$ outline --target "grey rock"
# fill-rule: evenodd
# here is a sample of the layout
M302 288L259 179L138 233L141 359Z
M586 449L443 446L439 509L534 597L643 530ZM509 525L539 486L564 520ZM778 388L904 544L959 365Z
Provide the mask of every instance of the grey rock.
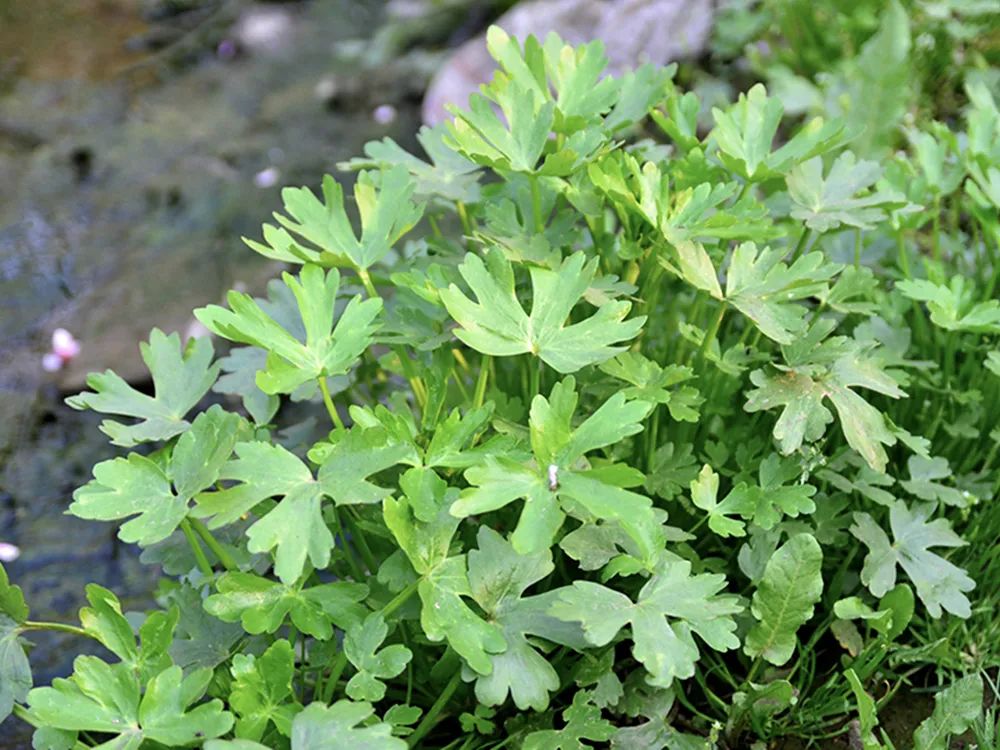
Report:
M518 4L495 22L512 36L522 40L531 34L541 38L553 31L573 45L597 39L603 40L611 72L617 73L647 62L660 65L697 56L705 50L712 27L714 13L712 0L535 0ZM465 106L470 95L491 78L495 65L487 50L485 35L481 35L460 46L432 80L423 103L422 116L426 124L437 124L447 117L446 104L452 103Z

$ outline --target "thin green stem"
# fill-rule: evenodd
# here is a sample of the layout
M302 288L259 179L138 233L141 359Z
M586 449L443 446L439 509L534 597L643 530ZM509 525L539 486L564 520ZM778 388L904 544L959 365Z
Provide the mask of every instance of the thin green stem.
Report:
M471 237L473 233L473 228L464 202L460 201L456 201L456 208L464 233L466 237Z
M484 355L480 362L480 367L474 391L473 400L473 408L478 410L483 404L485 399L485 395L490 369L490 355Z
M200 543L189 518L185 518L181 521L180 526L193 552L199 568L206 577L212 577L214 573L213 569Z
M32 630L44 630L94 638L92 634L79 627L61 623L36 621L25 620L17 629L22 632Z
M344 430L344 424L335 406L327 384L325 376L321 376L317 380L322 394L323 400L329 415L335 427L340 430Z
M528 179L530 180L532 205L535 228L536 232L540 234L544 232L545 226L542 214L542 204L539 180L537 176L533 175Z
M705 336L696 356L696 363L702 362L708 351L711 345L711 342L715 340L722 323L726 309L726 304L720 304L719 308L708 330L706 331Z
M359 524L360 518L353 514L354 509L348 507L348 523L350 527L353 538L365 564L371 573L375 573L378 569L378 564L368 544L364 534Z
M347 665L348 661L345 652L341 650L338 654L325 685L322 698L323 703L329 704L332 699L334 692L342 674Z
M806 228L803 231L798 241L790 258L790 263L794 263L800 256L806 248L812 233L811 229Z
M418 589L419 581L414 581L401 591L380 610L382 617L386 618L405 603Z
M540 393L541 383L541 374L543 366L542 360L538 357L536 366L534 366L529 362L530 383L529 388L529 401Z
M374 286L369 273L368 273L367 269L358 268L357 271L359 277L367 293L370 298L378 298L379 296Z
M227 571L233 571L238 570L238 565L234 559L216 539L209 529L199 519L189 518L190 523L193 528Z
M416 747L421 740L431 731L438 720L440 714L459 686L461 679L461 668L455 673L414 731L408 738L408 744L410 748Z

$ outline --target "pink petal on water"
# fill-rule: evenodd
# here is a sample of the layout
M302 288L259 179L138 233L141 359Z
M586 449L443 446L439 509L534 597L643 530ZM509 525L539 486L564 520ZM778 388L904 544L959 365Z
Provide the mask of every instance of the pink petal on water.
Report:
M8 543L0 542L0 562L12 562L19 558L21 554L21 550L17 546Z

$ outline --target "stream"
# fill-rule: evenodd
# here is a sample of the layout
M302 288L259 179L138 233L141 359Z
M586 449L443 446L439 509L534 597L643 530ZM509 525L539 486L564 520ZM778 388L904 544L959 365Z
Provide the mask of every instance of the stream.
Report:
M70 410L61 399L83 387L86 372L111 368L140 386L146 377L137 348L152 326L184 332L196 306L219 301L233 284L257 290L276 268L241 244L240 235L254 236L278 204L281 185L316 184L337 162L359 153L364 141L389 135L409 147L418 121L419 95L427 74L405 58L374 65L370 45L382 22L382 3L356 0L269 3L175 0L0 0L0 541L18 546L22 556L6 566L11 579L24 588L34 619L74 622L89 581L118 592L126 609L145 605L158 575L157 567L141 565L136 550L116 541L112 525L81 521L64 514L74 489L87 481L94 463L117 454L97 428L100 416ZM32 664L37 685L69 672L71 657L88 646L60 635L32 633ZM81 354L59 373L45 373L41 363L55 328L66 327L81 343ZM13 721L0 725L0 748L30 747L27 729ZM396 119L379 125L372 118L375 106L391 104Z

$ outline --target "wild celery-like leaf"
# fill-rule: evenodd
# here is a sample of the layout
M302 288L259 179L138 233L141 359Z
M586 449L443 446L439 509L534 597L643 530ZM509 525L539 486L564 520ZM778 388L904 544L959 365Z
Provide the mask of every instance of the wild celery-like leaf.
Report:
M828 282L839 270L839 265L827 262L822 253L814 252L804 255L788 265L782 261L785 251L766 248L759 250L754 243L742 243L734 250L728 269L725 294L726 301L752 320L764 335L782 344L792 343L803 329L807 308L794 302L824 293Z
M299 458L280 446L263 442L239 442L235 448L237 458L227 463L218 474L221 479L240 483L217 491L201 493L197 499L196 516L209 519L209 528L217 528L232 523L269 498L282 497L278 504L259 517L247 530L248 550L262 554L274 550L275 571L283 582L289 585L299 578L307 560L320 570L329 564L334 539L323 518L323 497L330 497L338 504L376 503L390 493L367 480L370 475L394 465L406 452L405 446L388 444L384 431L356 428L339 435L338 443L326 451L317 478Z
M216 406L201 414L175 445L165 465L136 453L97 464L94 468L94 479L74 493L69 512L80 518L109 521L136 516L121 525L118 535L124 541L146 546L167 538L188 515L191 501L198 493L214 484L246 425L241 418Z
M437 197L445 200L475 203L480 199L480 187L481 171L479 166L445 145L446 129L444 125L432 127L422 126L415 137L431 162L425 161L405 150L388 137L378 141L371 141L364 145L365 156L339 163L338 168L344 170L376 168L387 171L397 166L405 168L415 181L414 194L422 199Z
M265 236L268 246L250 242L252 248L269 257L291 263L317 263L324 266L345 265L364 271L382 260L396 242L416 225L423 213L423 207L412 200L416 184L404 166L398 165L379 173L361 172L353 189L361 223L361 237L357 237L345 210L342 186L330 175L324 176L322 201L308 188L285 188L282 192L285 214L275 214L276 220L286 229L310 243L312 247L299 247L287 231L265 226Z
M975 291L969 287L967 280L961 276L953 276L950 285L936 284L928 280L904 280L897 283L896 288L909 299L926 303L932 323L952 332L967 331L977 333L1000 333L1000 302L993 299L976 303L973 297Z
M712 113L716 124L711 135L719 150L717 154L725 166L748 181L758 181L786 174L795 165L839 147L851 137L845 124L840 121L823 122L819 117L811 121L784 145L772 152L771 147L784 111L780 100L769 97L763 84L756 84L745 94L741 94L736 104L724 111L714 107Z
M778 548L767 564L751 603L751 611L757 621L747 635L744 650L751 657L759 656L778 667L784 664L792 657L796 643L796 631L812 617L815 605L824 591L821 570L823 555L819 544L811 534L798 534Z
M590 691L578 690L574 696L572 705L563 712L564 728L557 730L540 730L528 734L524 742L524 750L588 750L593 746L582 742L604 742L615 736L615 728L612 723L602 718L600 708L593 704Z
M386 688L383 680L393 678L403 671L412 658L412 652L405 645L393 644L380 649L388 634L388 627L380 613L372 613L366 617L364 621L346 632L343 644L344 653L349 661L358 671L348 682L345 689L349 697L354 700L378 701L384 697Z
M861 574L861 580L877 598L886 594L896 583L896 566L902 567L916 588L917 594L933 618L941 617L942 609L967 619L971 613L971 606L966 594L975 588L975 583L964 570L932 551L932 547L958 547L967 544L951 528L947 520L941 518L927 522L934 505L916 504L912 510L898 500L890 508L889 522L893 537L891 542L888 536L868 513L855 513L851 533L868 547Z
M956 681L935 695L935 703L933 713L918 726L913 736L915 750L948 750L950 737L965 732L982 713L983 689L982 678L977 674L970 674Z
M578 400L574 378L569 377L553 387L548 399L540 395L533 400L531 408L530 432L534 461L524 463L501 456L487 458L482 464L469 468L464 476L471 485L451 507L451 513L459 518L495 511L519 499L525 500L518 524L511 537L514 548L521 554L533 554L550 547L568 512L619 522L639 544L646 543L657 525L647 498L615 485L579 466L579 462L590 452L611 445L641 430L640 420L648 413L651 405L643 401L627 401L622 393L616 393L575 429L572 423Z
M273 725L282 736L290 737L292 721L299 708L293 692L292 682L295 672L295 655L291 644L286 640L277 640L260 655L244 654L234 654L230 669L233 680L230 690L229 702L236 716L235 729L236 737L253 741L261 740L269 725Z
M273 633L289 618L296 628L320 640L328 640L333 634L333 626L345 629L358 625L364 616L365 608L360 604L368 594L365 584L339 581L312 586L302 584L286 585L251 573L229 572L218 579L216 586L217 592L205 599L205 608L208 613L226 622L240 622L245 630L252 634Z
M467 345L483 353L498 356L532 353L561 373L575 372L583 367L609 359L625 349L614 345L635 337L646 319L642 316L624 320L632 305L624 301L610 301L600 306L594 314L576 323L568 323L570 313L589 287L597 268L597 259L587 262L581 252L566 259L557 270L534 268L530 271L533 291L531 315L526 314L516 296L513 269L498 251L491 251L485 262L473 254L467 255L460 268L463 277L477 297L475 303L454 285L441 292L441 298L451 315L460 325L455 334Z
M333 269L326 273L317 265L305 265L297 278L285 272L282 279L295 296L305 335L305 342L301 341L265 311L248 295L233 290L227 295L231 310L212 305L195 311L196 317L214 333L230 340L258 347L268 352L266 367L257 374L256 383L265 394L290 393L303 384L318 378L346 374L372 341L372 337L378 325L375 321L382 308L381 298L362 300L356 296L351 299L334 324L335 308L340 279L338 271Z
M233 725L233 715L224 710L222 700L216 699L194 705L204 694L212 675L211 670L198 670L184 677L179 667L171 666L159 673L146 684L140 684L125 664L109 665L94 656L80 656L75 660L73 675L67 679L56 679L51 687L34 688L28 695L29 715L36 721L50 727L63 730L111 734L115 750L137 750L146 740L169 746L185 746L224 735Z
M794 205L791 211L792 218L803 221L807 227L821 233L847 226L863 229L871 229L886 216L886 211L904 205L906 201L902 195L887 190L876 190L868 194L859 195L873 186L881 178L882 170L877 162L858 160L852 152L846 151L835 160L828 173L824 178L822 158L818 157L805 161L790 171L786 177L788 191Z
M111 370L89 375L86 383L94 392L86 391L65 400L73 409L86 409L138 419L139 423L128 425L111 420L102 421L101 430L111 438L113 444L128 447L145 442L166 440L186 430L190 424L185 420L186 414L196 405L212 386L219 374L219 364L212 365L213 347L209 338L194 338L183 348L179 334L168 335L154 328L147 343L140 344L141 354L153 380L154 395L150 396L135 389Z
M700 652L692 635L697 635L714 650L725 651L739 647L739 641L735 634L736 624L731 616L743 610L736 596L718 593L726 586L725 576L717 574L691 575L691 562L676 558L663 560L650 580L643 586L635 602L620 592L592 582L578 580L562 590L550 612L561 619L581 623L588 642L597 647L609 644L623 627L630 624L633 656L646 667L648 683L666 688L676 679L685 679L693 675Z
M822 437L834 416L823 402L829 399L837 413L843 433L849 445L862 456L871 468L883 472L888 460L883 445L894 445L897 439L881 412L851 389L861 387L897 399L906 395L874 355L872 347L839 337L820 342L825 330L814 326L810 333L784 350L790 365L752 372L750 378L756 389L747 393L746 411L753 412L781 406L783 410L774 427L773 434L782 453L786 455L798 450L804 442L813 442Z
M392 736L392 726L386 723L369 721L374 712L370 703L341 700L329 706L316 702L311 704L296 716L293 722L291 745L294 750L407 750L407 745L404 740Z
M582 650L587 644L578 626L556 619L548 611L555 599L551 592L525 598L524 591L554 571L551 553L547 550L528 555L520 555L508 541L487 527L480 527L478 534L478 548L468 553L468 575L472 596L491 622L497 623L502 629L508 647L501 653L491 655L493 669L489 675L476 675L476 698L485 705L496 706L503 704L509 695L519 709L542 711L548 707L549 697L559 686L558 674L545 655L537 650L528 639L534 637Z
M627 399L666 405L671 417L678 421L697 422L699 415L698 407L705 401L697 389L689 385L679 386L694 378L693 371L688 367L673 365L663 367L639 353L630 351L600 365L600 370L630 385L620 390Z
M493 669L491 655L501 653L508 647L501 630L496 624L485 621L466 603L465 598L472 598L466 555L449 557L451 541L460 522L448 512L457 495L457 490L452 489L435 473L412 468L403 477L401 484L405 494L398 499L388 498L383 503L384 520L419 577L418 591L421 601L421 626L432 641L446 640L473 670L482 675L489 675Z

